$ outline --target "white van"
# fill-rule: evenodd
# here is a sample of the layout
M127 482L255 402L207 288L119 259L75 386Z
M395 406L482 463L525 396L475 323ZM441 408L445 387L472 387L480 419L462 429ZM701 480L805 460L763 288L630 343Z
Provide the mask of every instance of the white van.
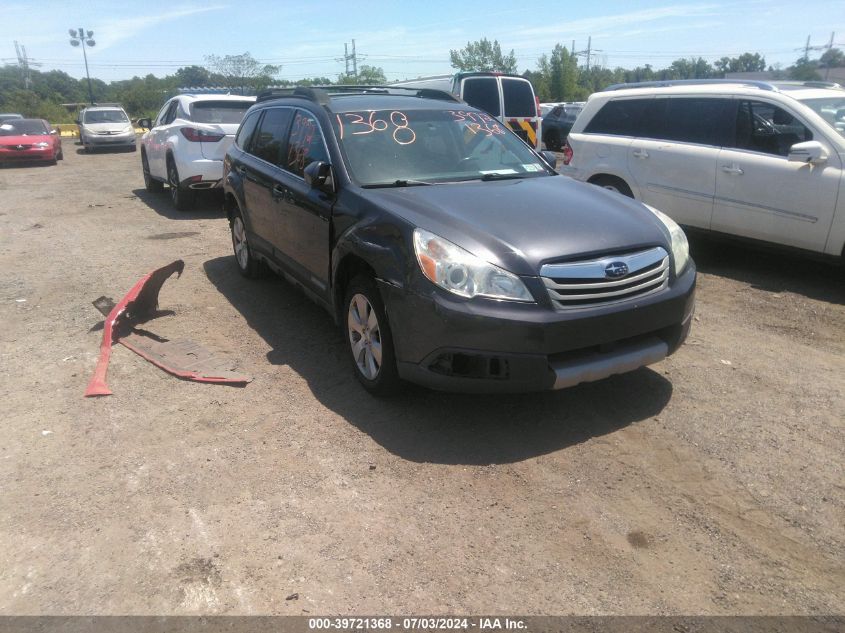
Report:
M613 190L658 208L680 224L712 232L738 236L845 259L845 90L836 85L817 82L770 82L726 80L693 80L620 85L592 95L567 136L561 173Z
M481 109L496 117L531 146L538 150L541 148L541 124L540 105L531 82L521 76L492 72L461 72L454 75L442 75L395 83L396 86L433 89L451 92L471 106Z

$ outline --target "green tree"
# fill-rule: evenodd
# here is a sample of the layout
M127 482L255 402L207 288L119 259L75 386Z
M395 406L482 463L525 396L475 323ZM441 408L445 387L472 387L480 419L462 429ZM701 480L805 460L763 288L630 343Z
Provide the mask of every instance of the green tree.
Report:
M263 66L247 52L239 55L227 55L223 57L215 55L209 55L205 57L207 65L215 72L222 76L225 86L244 94L259 91L272 84L280 71L281 66L267 64Z
M548 86L551 101L571 101L580 99L580 92L578 83L579 77L579 71L576 57L564 46L557 44L552 51L548 64Z
M841 50L837 48L830 48L819 58L819 65L823 68L845 67L845 53Z
M513 49L507 56L503 56L500 45L496 39L492 42L484 38L475 42L468 42L465 48L458 50L450 50L451 65L461 71L497 71L507 73L517 73L517 68L516 58Z
M363 65L358 68L358 75L348 74L339 74L337 84L348 85L385 85L387 81L382 68L367 65Z
M203 87L212 86L212 75L206 68L195 65L180 68L175 72L175 77L178 87Z
M758 53L751 53L747 52L737 57L731 58L726 56L715 62L714 66L716 71L723 76L727 73L752 72L762 72L766 70L766 65L765 58Z
M792 66L788 70L789 78L793 80L808 81L821 80L821 76L818 71L818 64L817 60L812 60L802 57Z

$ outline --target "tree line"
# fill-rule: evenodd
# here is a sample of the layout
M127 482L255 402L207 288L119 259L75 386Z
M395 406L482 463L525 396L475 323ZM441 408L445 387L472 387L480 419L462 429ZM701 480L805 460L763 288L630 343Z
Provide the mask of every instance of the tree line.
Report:
M90 79L94 102L119 102L133 118L155 116L162 104L182 88L223 87L235 94L254 94L269 86L352 84L387 84L383 69L363 64L356 74L340 74L333 80L327 77L315 77L292 81L280 79L281 66L261 64L248 53L237 55L205 56L205 65L193 65L180 68L170 75L159 77L152 74L107 83L97 78ZM521 74L532 82L541 101L578 101L614 83L675 79L722 78L726 73L768 70L765 59L758 53L745 53L737 57L724 57L712 64L702 58L678 59L665 68L656 69L649 65L628 69L620 68L610 69L595 65L587 68L575 53L558 43L548 55L541 55L534 70L526 70ZM57 123L73 122L77 111L61 104L83 104L89 101L87 80L74 78L60 70L43 71L30 69L27 77L18 65L0 66L0 112L16 112ZM513 50L504 55L498 41L483 38L461 49L449 51L452 67L462 71L479 70L518 74L516 57ZM803 57L785 70L768 67L777 79L819 80L825 68L845 66L845 55L837 48L828 49L818 60Z

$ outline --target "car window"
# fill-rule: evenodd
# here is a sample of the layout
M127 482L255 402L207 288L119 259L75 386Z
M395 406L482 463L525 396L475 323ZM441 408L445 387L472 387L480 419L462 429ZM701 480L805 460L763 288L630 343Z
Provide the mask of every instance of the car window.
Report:
M563 110L564 110L562 106L557 106L551 111L550 116L552 118L558 118L561 114Z
M329 162L322 133L316 119L310 114L302 110L297 110L291 129L288 144L286 164L287 169L298 176L302 176L306 166L315 161Z
M166 103L162 108L157 116L153 125L156 126L162 125L167 112L169 109L170 103Z
M248 101L199 101L190 104L189 120L200 123L225 124L239 124L252 103Z
M165 125L171 123L176 117L176 112L178 105L178 100L172 100L161 122L161 125Z
M463 100L467 103L474 107L485 111L494 116L500 116L500 109L498 83L495 77L484 77L482 78L471 78L464 80L463 87Z
M817 112L825 121L829 125L841 135L845 136L845 98L839 97L833 98L811 99L802 100L803 103Z
M640 123L647 105L654 100L650 99L612 99L604 104L585 128L584 132L589 133L628 136L643 136Z
M83 122L87 124L104 123L128 123L129 120L126 114L121 110L114 109L116 110L103 110L85 111L83 117Z
M282 152L293 111L291 108L271 108L266 110L260 123L258 131L253 136L250 153L274 165L282 166Z
M392 186L398 181L436 183L498 178L523 178L547 176L550 172L543 162L514 134L490 114L459 106L457 110L392 110L339 113L333 121L335 132L347 159L348 166L356 181L365 186Z
M729 125L726 114L731 104L731 100L718 98L683 98L654 99L666 102L661 129L648 135L665 140L719 146L724 142L726 129ZM649 125L653 131L655 126Z
M235 144L242 149L248 150L249 143L256 126L260 117L261 112L257 111L249 115L243 122L239 129L235 140Z
M0 136L37 135L49 134L49 130L42 120L26 119L9 119L4 121L0 126Z
M536 117L536 104L533 89L530 83L527 80L502 78L502 83L505 117Z
M769 103L759 101L743 100L737 109L735 147L780 156L787 156L792 145L813 139L812 132L790 113L779 107Z

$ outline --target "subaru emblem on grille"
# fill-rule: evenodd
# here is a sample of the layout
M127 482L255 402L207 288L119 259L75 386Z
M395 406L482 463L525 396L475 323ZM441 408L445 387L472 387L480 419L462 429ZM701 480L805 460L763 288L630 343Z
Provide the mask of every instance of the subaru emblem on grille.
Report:
M629 270L627 265L623 262L615 261L617 262L612 262L605 267L605 273L606 277L611 278L620 278L628 274Z

